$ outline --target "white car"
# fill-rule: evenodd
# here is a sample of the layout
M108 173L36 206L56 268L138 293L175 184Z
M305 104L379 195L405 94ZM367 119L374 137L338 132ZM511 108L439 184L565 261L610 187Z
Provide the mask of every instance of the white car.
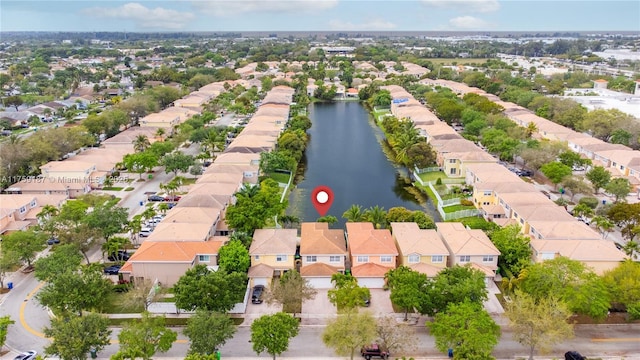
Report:
M37 356L37 352L33 350L32 350L21 353L13 359L16 360L34 360Z

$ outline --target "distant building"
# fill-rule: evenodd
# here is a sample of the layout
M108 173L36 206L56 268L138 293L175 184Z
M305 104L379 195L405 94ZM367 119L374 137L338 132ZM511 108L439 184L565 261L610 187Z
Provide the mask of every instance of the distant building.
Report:
M594 89L606 89L608 84L608 81L603 79L596 79L598 80L594 80Z

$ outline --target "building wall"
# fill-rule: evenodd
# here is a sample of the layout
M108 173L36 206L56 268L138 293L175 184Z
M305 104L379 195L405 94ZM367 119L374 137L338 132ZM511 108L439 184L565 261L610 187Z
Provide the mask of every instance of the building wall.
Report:
M69 171L54 171L44 172L43 170L42 176L57 181L65 181L62 179L78 179L82 181L86 178L88 178L91 173L96 170L94 167L93 169Z
M495 270L497 269L498 257L497 255L493 255L493 261L489 262L483 262L483 256L478 255L474 255L470 256L470 262L460 262L460 255L455 256L451 256L449 262L450 266L458 265L463 266L469 263L473 263L484 266L491 269Z
M301 254L302 266L304 266L316 263L322 263L330 265L335 267L345 269L345 259L347 257L343 254L335 254L331 255L325 254L320 255L308 254ZM330 262L330 256L340 256L340 262ZM307 262L307 256L316 256L316 262Z
M367 263L373 263L378 264L383 266L395 268L396 267L397 257L396 255L383 255L375 254L377 255L357 254L351 254L351 266L355 266ZM391 256L391 262L381 262L381 256ZM358 256L368 256L368 261L364 262L358 262Z
M132 275L134 280L141 277L147 280L153 281L157 278L163 287L168 287L173 286L184 273L191 267L191 263L132 263Z
M418 263L423 263L431 265L442 268L446 268L449 260L449 256L443 256L443 261L441 262L434 262L432 261L433 259L431 255L421 255ZM406 266L414 264L416 263L413 263L409 262L409 256L401 256L403 257L399 257L400 264L397 265L402 265Z
M259 255L259 259L256 259L256 256L254 255L251 256L251 265L254 266L260 264L265 264L270 266L277 270L286 270L294 268L294 254L281 254L287 256L286 261L277 261L277 255Z

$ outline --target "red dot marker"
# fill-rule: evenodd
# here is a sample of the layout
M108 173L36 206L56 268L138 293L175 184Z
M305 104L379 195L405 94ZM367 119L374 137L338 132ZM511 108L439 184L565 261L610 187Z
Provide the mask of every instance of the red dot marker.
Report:
M333 200L333 193L331 189L326 186L322 185L316 187L311 194L311 200L316 210L321 216L325 216L332 204Z

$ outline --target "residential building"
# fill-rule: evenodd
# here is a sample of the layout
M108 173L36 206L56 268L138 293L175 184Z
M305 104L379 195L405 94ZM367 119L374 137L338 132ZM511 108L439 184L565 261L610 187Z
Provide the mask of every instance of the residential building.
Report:
M254 233L252 242L249 251L251 258L251 267L249 271L249 277L252 281L252 285L256 285L260 284L266 286L270 284L271 278L275 277L279 277L285 272L295 268L295 258L297 246L299 242L296 229L257 229ZM257 276L256 272L263 274L267 268L271 268L271 277Z
M346 225L347 241L347 245L351 263L351 272L361 286L365 286L371 288L382 288L385 282L384 277L388 270L396 268L396 263L398 252L390 232L388 229L374 229L373 224L369 222L348 222Z
M391 223L392 236L397 246L399 254L398 259L398 265L406 266L416 271L424 273L429 277L435 277L439 271L447 267L449 259L449 252L440 237L434 229L420 229L416 223L413 222Z
M344 273L347 254L346 243L344 235L344 231L336 229L329 229L328 223L315 222L315 223L301 223L300 250L300 271L301 275L309 280L312 286L316 288L329 288L333 287L331 280L332 275L339 272Z

